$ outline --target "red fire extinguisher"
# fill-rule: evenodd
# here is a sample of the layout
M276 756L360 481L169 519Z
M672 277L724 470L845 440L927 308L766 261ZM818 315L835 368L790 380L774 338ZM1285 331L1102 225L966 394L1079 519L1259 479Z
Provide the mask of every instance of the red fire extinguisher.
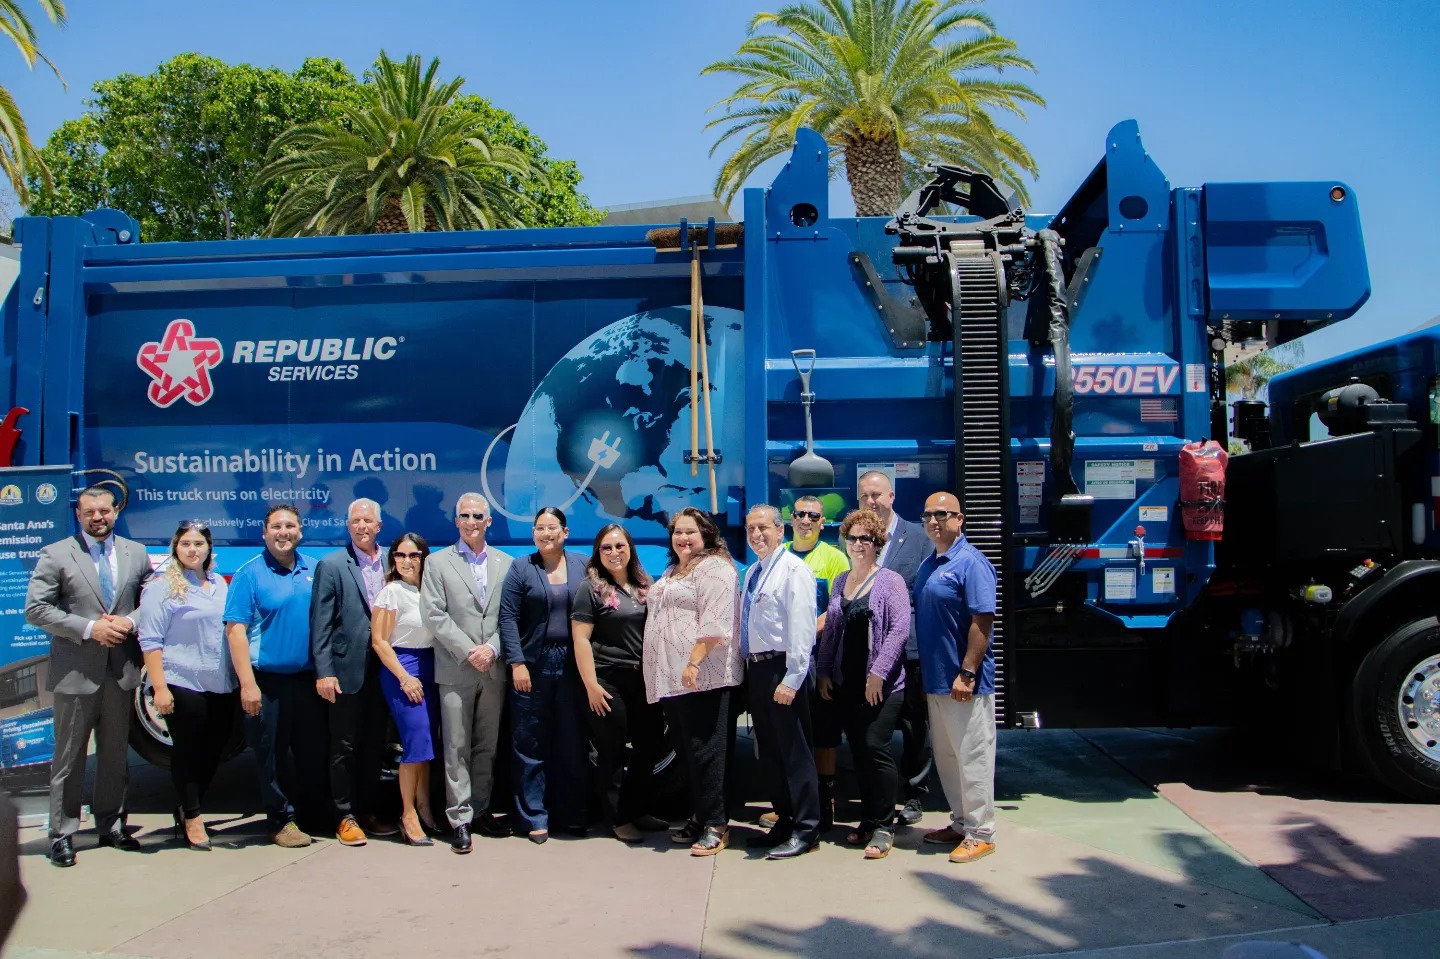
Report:
M1208 441L1185 444L1180 454L1180 503L1184 527L1188 540L1221 540L1224 527L1225 472L1228 461L1228 453L1217 441Z

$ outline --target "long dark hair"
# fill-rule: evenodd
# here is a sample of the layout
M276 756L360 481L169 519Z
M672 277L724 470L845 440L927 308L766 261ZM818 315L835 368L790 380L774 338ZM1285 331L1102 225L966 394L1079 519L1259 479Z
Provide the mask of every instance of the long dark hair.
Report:
M651 580L639 561L632 536L621 524L611 523L601 528L594 539L591 556L587 564L587 577L591 589L602 604L611 608L617 608L619 604L617 593L619 587L606 567L602 564L600 548L603 539L613 532L619 531L623 536L629 551L629 558L626 568L626 575L635 588L637 601L644 604Z
M695 520L702 537L703 551L707 556L717 556L733 562L731 555L717 525L709 515L694 507L687 506L676 512L671 518L666 531L673 538L673 531L678 520L684 517L689 517ZM667 546L669 569L674 569L679 566L680 560L674 549L672 539L667 538Z
M395 554L403 542L408 541L412 542L421 554L417 576L423 576L424 566L430 550L427 542L419 533L405 532L398 536L392 543L387 554L387 562L389 569L385 577L386 582L402 581L394 563Z

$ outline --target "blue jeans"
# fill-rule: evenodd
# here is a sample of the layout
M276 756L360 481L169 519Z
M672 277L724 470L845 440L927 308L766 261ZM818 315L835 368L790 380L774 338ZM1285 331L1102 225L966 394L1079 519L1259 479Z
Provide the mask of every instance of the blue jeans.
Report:
M548 830L551 809L564 827L582 827L587 824L585 796L586 726L583 689L571 657L571 646L543 646L536 662L527 662L532 687L530 693L521 693L510 687L509 698L514 754L514 775L517 812L529 831Z
M300 801L302 812L320 817L328 798L328 719L325 702L315 690L315 672L279 673L255 669L254 675L261 694L261 709L258 717L244 716L245 738L255 754L261 798L270 832L274 832L296 819L296 799Z

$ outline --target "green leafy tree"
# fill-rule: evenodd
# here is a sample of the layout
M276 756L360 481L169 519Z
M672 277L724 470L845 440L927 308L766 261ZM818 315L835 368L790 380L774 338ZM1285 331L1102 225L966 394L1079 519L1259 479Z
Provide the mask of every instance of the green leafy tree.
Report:
M472 94L461 94L455 98L453 108L472 114L486 139L524 151L532 157L533 175L526 179L506 177L506 182L524 198L526 225L541 227L596 225L603 220L605 212L592 206L587 196L578 189L583 178L575 161L551 159L545 142L534 134L512 114L495 106L486 98Z
M9 89L0 84L0 169L22 205L30 201L31 193L27 180L34 180L43 190L50 187L50 174L31 140L23 117ZM29 68L33 69L37 59L49 66L58 79L60 75L54 63L39 50L34 27L19 0L0 0L0 33L14 43ZM48 19L57 26L64 26L67 14L63 0L38 0L39 6Z
M741 138L717 176L715 191L729 201L761 163L790 150L798 127L809 126L824 136L833 149L832 177L844 168L859 216L893 213L907 184L918 182L923 164L934 161L982 170L1026 199L1023 175L1036 173L1036 163L1018 138L995 122L995 111L1024 119L1026 104L1044 105L1043 99L1027 85L1000 78L1006 69L1033 71L1034 67L976 6L979 0L815 0L756 15L735 57L710 64L701 74L732 74L743 80L736 92L714 105L725 112L706 127L724 127L711 153L735 136Z
M54 173L55 195L32 206L33 214L75 216L99 205L117 208L139 219L147 240L204 240L255 236L263 229L280 190L257 189L254 180L275 138L295 124L332 117L357 94L358 81L339 60L308 58L294 74L271 68L229 64L196 54L181 54L145 76L126 74L95 84L87 113L58 127L41 152Z
M540 173L528 149L528 132L519 127L510 138L489 134L477 113L456 102L464 78L438 81L438 58L422 69L421 57L413 54L398 63L382 53L358 103L346 108L339 120L301 125L285 133L273 145L270 163L260 172L260 183L285 183L289 189L275 207L268 229L272 235L386 233L524 226L530 204L523 192Z
M139 218L146 240L209 240L262 235L284 190L283 184L257 185L255 177L279 135L300 124L340 120L346 107L360 102L365 85L336 59L309 58L293 73L243 64L233 65L191 53L174 57L147 75L122 75L96 84L84 114L57 127L39 153L53 173L53 192L41 197L39 178L31 171L35 196L28 211L38 215L77 215L105 205ZM546 158L545 145L512 116L478 97L458 97L459 102L484 104L484 111L472 106L488 134L530 153L533 166L544 171L522 187L534 225L597 223L601 215L578 190L580 177L573 162Z

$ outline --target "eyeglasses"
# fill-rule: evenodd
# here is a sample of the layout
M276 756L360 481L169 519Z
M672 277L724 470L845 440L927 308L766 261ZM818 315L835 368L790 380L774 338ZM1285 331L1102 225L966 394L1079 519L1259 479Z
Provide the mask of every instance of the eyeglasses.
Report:
M483 513L463 513L457 513L457 519L480 522L487 519L487 514Z
M797 519L802 518L814 521L823 520L824 516L823 512L813 511L794 510L791 515Z
M958 511L944 510L936 510L923 512L919 515L922 522L928 522L932 520L938 523L942 523L950 519L961 515Z
M622 543L616 543L612 544L602 544L599 548L600 553L621 552L628 551L628 544Z
M869 535L858 535L852 536L848 535L844 537L847 543L854 545L874 545L876 541L874 537Z
M184 531L192 531L204 532L208 531L208 526L205 522L197 520L188 520L179 523L179 530Z
M422 558L425 554L419 551L413 552L408 552L398 551L393 554L394 559L399 559L414 560Z

